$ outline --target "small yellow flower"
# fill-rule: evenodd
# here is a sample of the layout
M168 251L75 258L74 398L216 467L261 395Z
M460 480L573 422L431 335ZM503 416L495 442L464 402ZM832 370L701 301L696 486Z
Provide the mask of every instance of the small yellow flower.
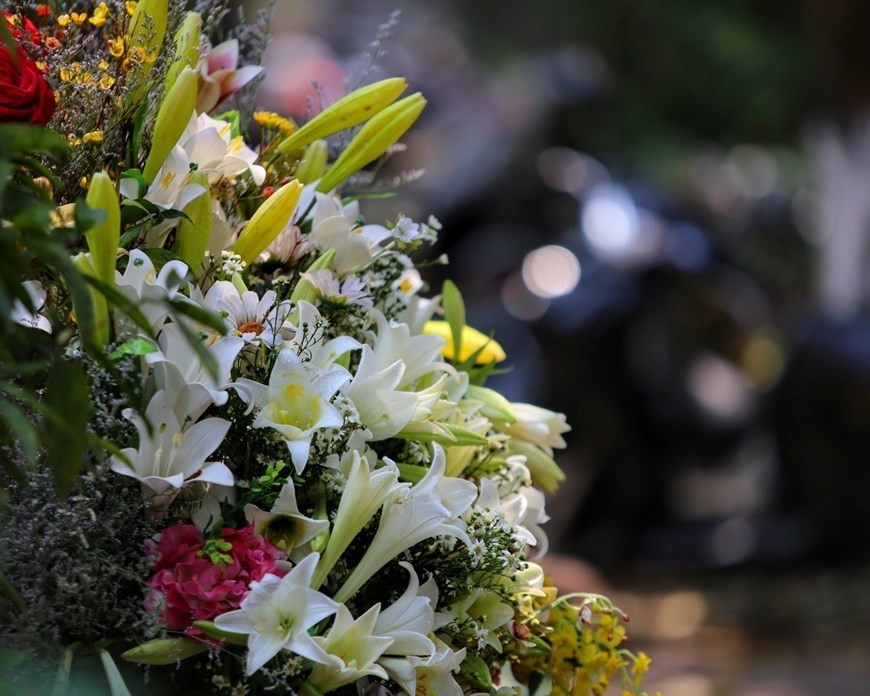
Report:
M86 144L93 143L98 143L102 142L104 138L104 133L100 130L85 133L82 137L82 141Z
M105 2L101 2L95 9L92 17L88 21L95 26L99 27L103 25L108 17L109 9Z
M67 67L63 67L60 71L60 80L66 82L71 80L73 76L72 71Z
M102 59L98 64L98 67L103 70L105 70L109 68L109 64L106 60Z
M7 22L10 27L14 27L19 23L19 19L18 15L9 14L6 18Z
M115 78L106 73L102 73L101 77L98 85L100 89L106 90L111 88L116 82Z
M59 26L64 27L68 26L71 20L69 14L63 14L57 17L57 22Z
M135 0L131 0L125 3L125 9L128 15L132 16L138 4Z
M89 182L88 177L84 176L80 178L79 184L81 188L86 189L88 186Z
M123 36L118 36L110 41L110 48L109 50L111 55L116 58L119 58L123 56L125 49L125 42Z
M636 659L632 668L633 675L638 679L647 672L651 664L651 660L647 654L641 651L637 655Z
M68 142L71 147L76 147L81 144L81 140L73 133L68 133L67 138Z
M85 12L80 13L72 12L71 15L72 20L76 25L80 25L86 21L88 17L87 13Z
M253 114L254 121L262 128L268 128L279 131L283 135L288 136L295 132L296 127L292 122L276 113L263 111L258 111Z
M35 64L40 71L45 72L47 68L47 64L43 61L37 61Z

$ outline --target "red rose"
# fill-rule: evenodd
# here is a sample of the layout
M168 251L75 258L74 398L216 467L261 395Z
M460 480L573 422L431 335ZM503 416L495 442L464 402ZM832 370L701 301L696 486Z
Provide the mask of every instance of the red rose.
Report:
M35 63L27 57L20 47L17 52L17 62L4 44L0 44L0 122L24 122L36 125L45 125L50 119L54 112L56 104L54 94L50 86Z

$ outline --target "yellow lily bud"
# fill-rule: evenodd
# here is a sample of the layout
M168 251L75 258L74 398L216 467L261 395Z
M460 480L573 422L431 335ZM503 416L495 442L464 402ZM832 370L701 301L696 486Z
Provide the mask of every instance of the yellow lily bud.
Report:
M313 285L307 279L303 278L298 281L290 298L292 302L306 301L312 303L317 299L317 293ZM316 259L305 271L309 272L331 268L336 253L335 249L329 249Z
M503 361L507 356L499 343L472 327L464 326L462 330L461 347L461 354L456 359L451 330L448 322L432 320L425 323L423 330L423 334L432 334L442 336L447 342L443 352L445 358L462 362L468 359L474 352L483 347L476 359L476 364L485 364Z
M416 93L395 103L379 112L364 125L328 170L317 187L318 191L326 192L332 190L349 176L375 160L391 146L398 141L417 119L427 103L420 93Z
M251 263L277 236L287 225L295 209L303 188L302 184L298 180L293 180L275 191L257 210L242 232L234 247L234 251L247 263Z
M376 114L393 102L407 87L406 79L397 77L387 79L359 88L332 104L279 144L278 150L282 155L299 149L310 143L359 124Z
M169 92L184 67L196 68L199 57L199 43L201 34L202 22L201 14L189 11L175 35L175 59L168 69L164 87L165 93Z
M514 423L517 419L512 405L504 396L493 390L481 386L469 385L466 391L464 398L482 402L481 414L491 421L500 421L510 423Z
M86 199L88 206L105 214L103 221L85 233L87 243L90 250L95 277L105 283L113 285L115 281L115 272L118 248L120 241L120 232L121 218L119 202L113 181L104 171L94 174Z
M109 321L108 306L105 296L93 288L89 288L90 309L93 315L94 333L90 338L99 346L105 346L109 340ZM80 253L72 258L73 265L84 275L99 279L93 263L92 255L88 253ZM83 313L81 307L77 307L74 302L74 311L77 316Z
M132 67L128 75L128 80L137 87L127 97L133 109L141 102L146 90L147 78L153 68L154 61L162 46L165 36L168 18L168 0L139 0L128 25L128 55L139 55L141 60L131 61Z
M159 108L155 122L151 148L143 170L143 176L148 184L152 182L172 149L177 143L188 123L195 107L199 75L197 71L186 66L181 72L170 90L165 96Z
M162 665L174 664L178 661L209 650L209 643L186 637L176 637L178 638L155 639L135 647L121 654L122 659L139 664Z
M208 176L207 172L197 171L191 175L190 183L199 185L204 187L205 191L187 204L182 211L191 219L182 219L176 231L176 240L172 251L186 263L195 275L199 272L212 230L212 201L209 187Z
M325 140L316 140L308 145L305 150L301 163L295 171L295 177L304 184L308 184L318 179L325 171L328 159L328 146Z

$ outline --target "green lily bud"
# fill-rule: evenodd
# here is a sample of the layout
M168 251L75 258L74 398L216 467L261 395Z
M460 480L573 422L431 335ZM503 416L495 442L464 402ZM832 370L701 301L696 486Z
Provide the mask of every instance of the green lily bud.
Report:
M185 637L177 638L154 639L133 648L121 654L122 659L139 664L160 665L170 665L184 659L209 650L209 643Z
M225 631L217 627L215 623L211 621L194 621L194 626L200 630L206 635L214 639L236 645L247 645L247 636L244 634L238 634Z
M186 66L178 76L171 89L165 96L159 108L155 122L151 149L142 172L146 182L150 184L184 131L195 109L199 72Z
M412 439L424 442L436 442L446 447L455 446L484 446L488 444L487 438L469 429L449 423L439 423L438 425L446 430L446 433L440 433L429 430L422 430L411 425L398 432L394 437L406 439Z
M176 232L176 240L172 251L186 263L195 275L199 272L211 233L212 225L212 202L209 185L207 172L197 171L191 175L190 183L203 186L205 191L191 201L184 207L183 211L190 219L182 218Z
M114 285L117 254L120 241L120 233L121 217L118 196L112 179L104 171L93 175L86 199L88 206L105 214L102 221L84 234L90 250L94 273L94 277L110 285Z
M309 143L357 125L370 118L392 103L408 87L405 78L389 78L355 90L326 108L279 144L278 151L285 155L295 150L299 150Z
M480 413L491 421L498 421L510 423L516 422L516 416L512 404L504 397L496 391L480 386L471 385L466 389L465 398L471 400L479 401L484 403Z
M534 483L547 493L553 494L566 477L564 473L552 457L547 454L544 450L537 446L514 438L509 442L509 449L512 454L526 455L526 465L530 472Z
M109 340L109 322L108 305L104 295L91 287L89 293L90 308L93 315L94 333L90 338L99 346L105 346ZM78 253L71 261L82 274L94 278L100 279L95 269L91 253ZM77 308L74 302L74 310L78 313L82 313L82 308Z
M313 551L317 553L322 553L327 547L331 534L331 527L328 526L320 532L309 542ZM326 506L326 499L325 492L321 490L321 494L316 501L313 515L313 519L320 520L328 520L328 516Z
M243 277L238 273L234 273L230 281L241 297L248 291L248 288L244 281Z
M316 140L308 145L305 150L301 163L297 168L295 172L296 178L305 185L318 179L325 171L328 159L328 146L325 140Z
M460 674L475 690L479 691L490 692L493 685L490 671L485 661L477 655L471 654L467 654L460 665Z
M306 301L313 304L317 298L317 292L313 285L307 279L303 278L298 281L291 295L290 299L295 305L300 301ZM307 272L330 269L335 256L335 249L329 249L316 259L306 270Z
M364 125L325 174L317 187L318 191L327 192L332 190L347 178L384 154L390 146L397 142L418 118L427 102L419 92L395 103L379 112Z
M188 12L175 35L175 59L168 69L164 87L165 93L169 92L184 67L196 68L199 57L199 43L201 34L202 22L201 14L194 12Z
M251 263L278 235L286 226L291 218L300 197L303 187L299 181L293 180L275 191L256 211L242 232L233 249L246 263Z

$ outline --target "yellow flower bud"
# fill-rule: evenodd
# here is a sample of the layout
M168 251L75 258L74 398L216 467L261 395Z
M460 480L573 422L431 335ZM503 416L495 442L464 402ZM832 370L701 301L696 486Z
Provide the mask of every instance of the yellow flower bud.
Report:
M298 180L293 180L275 191L257 210L240 235L233 249L246 263L251 263L277 236L287 225L295 209L303 188L302 184Z
M406 79L397 77L383 80L355 90L326 108L280 144L278 150L283 154L298 150L310 143L359 124L376 114L392 103L407 87Z
M464 326L462 330L461 345L461 354L456 358L452 334L449 324L445 321L432 320L425 323L423 330L423 334L432 334L441 336L447 340L443 353L446 358L463 362L469 358L474 352L483 347L476 359L476 364L484 364L503 361L507 356L499 343L472 327Z
M87 243L91 253L96 278L109 285L114 284L117 254L120 238L121 217L118 197L113 180L104 172L98 172L93 175L86 199L88 206L105 214L104 220L85 233Z
M171 89L184 67L196 68L199 57L199 45L202 23L201 14L189 11L175 35L175 59L168 69L164 87L166 94Z
M194 199L182 210L191 220L182 219L176 231L176 241L173 247L173 252L183 260L195 274L198 274L209 240L212 228L212 201L209 187L208 176L206 172L198 171L192 174L190 183L203 186L205 191Z
M398 141L416 120L426 105L426 101L419 92L395 103L379 112L364 125L325 174L317 188L323 192L330 191L352 174L372 162L386 152L388 148Z
M302 160L295 173L296 178L304 184L310 183L318 179L324 173L328 159L328 146L326 140L316 140L308 145L305 150Z
M177 143L193 114L197 96L198 72L186 66L178 76L172 88L165 96L156 116L152 141L152 147L145 164L143 175L148 184L152 182L172 149Z

